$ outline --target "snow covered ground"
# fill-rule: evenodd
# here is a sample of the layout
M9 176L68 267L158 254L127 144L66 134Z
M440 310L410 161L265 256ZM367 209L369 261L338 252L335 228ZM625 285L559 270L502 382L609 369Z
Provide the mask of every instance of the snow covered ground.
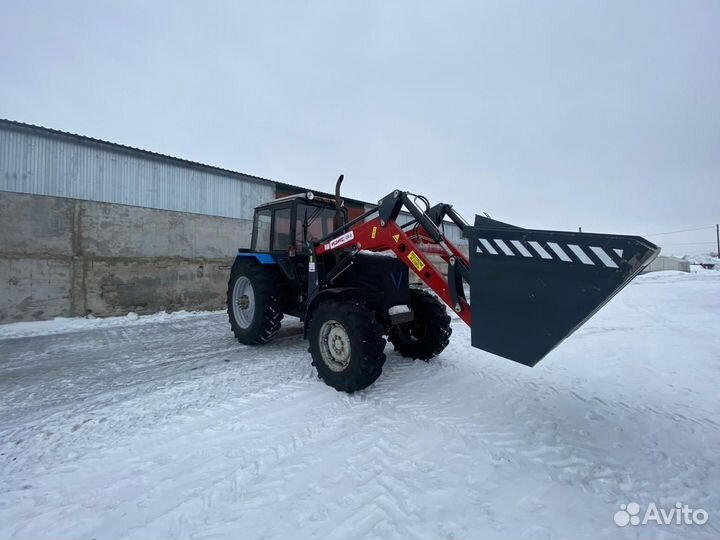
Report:
M665 273L640 276L585 326L533 370L470 348L469 330L455 319L451 347L431 363L405 361L389 350L385 373L372 388L351 396L337 393L316 379L297 320L287 320L280 336L267 346L247 349L233 340L223 313L166 315L99 320L67 320L0 327L0 538L34 539L199 538L486 539L719 538L720 529L720 272ZM613 515L630 501L670 509L678 502L709 512L705 526L614 525Z

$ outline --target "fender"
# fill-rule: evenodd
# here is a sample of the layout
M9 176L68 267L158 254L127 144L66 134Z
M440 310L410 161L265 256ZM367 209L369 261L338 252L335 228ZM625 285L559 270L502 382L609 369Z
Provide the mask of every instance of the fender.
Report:
M238 252L236 256L235 263L239 262L240 258L253 257L261 264L267 265L274 264L278 264L275 258L272 254L266 253L240 252Z
M349 287L337 287L324 289L309 299L305 313L304 320L304 338L308 340L309 332L309 323L312 317L313 311L324 301L330 299L340 299L361 300L362 298L360 292L357 288Z

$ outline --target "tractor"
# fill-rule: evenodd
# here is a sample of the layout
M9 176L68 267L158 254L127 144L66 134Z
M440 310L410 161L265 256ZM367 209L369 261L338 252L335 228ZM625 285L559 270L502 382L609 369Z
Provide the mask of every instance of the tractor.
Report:
M387 339L401 356L428 361L442 352L448 344L453 329L446 307L471 328L471 346L532 367L585 322L656 257L660 248L640 237L527 229L478 215L471 227L449 203L430 204L426 197L395 189L351 221L340 193L342 174L336 183L335 196L319 196L309 192L276 199L255 208L251 247L239 249L230 273L227 297L228 319L236 339L246 345L263 345L277 334L284 315L296 316L304 323L304 335L318 376L333 389L350 393L369 387L382 374ZM456 224L468 242L468 257L445 236L444 227L448 220ZM410 285L410 271L415 275L420 286Z

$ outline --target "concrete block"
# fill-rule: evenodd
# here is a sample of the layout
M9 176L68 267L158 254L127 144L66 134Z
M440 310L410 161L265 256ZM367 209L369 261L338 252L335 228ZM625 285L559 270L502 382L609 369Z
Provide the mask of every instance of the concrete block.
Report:
M56 257L61 256L71 256L73 252L73 228L74 212L77 201L70 199L6 192L0 191L0 254L13 254Z
M232 260L210 262L173 260L156 260L95 260L87 262L85 268L86 304L88 312L101 316L120 315L133 311L140 313L152 313L164 310L203 310L220 309L225 305L227 281Z
M102 203L82 202L80 215L81 249L84 255L94 257L126 257L130 258L153 257L217 258L233 257L239 247L249 247L252 227L251 221Z
M70 293L72 282L71 260L9 258L0 256L0 287L2 291L0 295L0 323L49 319L55 317L72 315Z

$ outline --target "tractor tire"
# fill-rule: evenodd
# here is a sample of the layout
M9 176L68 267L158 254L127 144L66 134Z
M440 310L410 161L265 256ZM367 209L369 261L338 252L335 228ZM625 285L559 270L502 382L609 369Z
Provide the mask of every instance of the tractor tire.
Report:
M312 362L316 369L319 377L328 385L339 391L350 393L366 388L380 376L386 358L384 350L386 344L380 324L376 321L374 313L362 301L350 300L325 300L313 311L309 325L309 351L312 356Z
M433 295L421 289L410 289L410 306L414 313L414 321L391 327L387 337L392 344L400 356L427 361L438 355L447 347L452 330L450 326L450 318L443 303Z
M253 260L241 260L233 265L228 285L227 300L227 310L232 331L239 342L248 345L258 345L266 343L279 331L283 317L282 304L283 283L279 270L269 265L262 265Z

